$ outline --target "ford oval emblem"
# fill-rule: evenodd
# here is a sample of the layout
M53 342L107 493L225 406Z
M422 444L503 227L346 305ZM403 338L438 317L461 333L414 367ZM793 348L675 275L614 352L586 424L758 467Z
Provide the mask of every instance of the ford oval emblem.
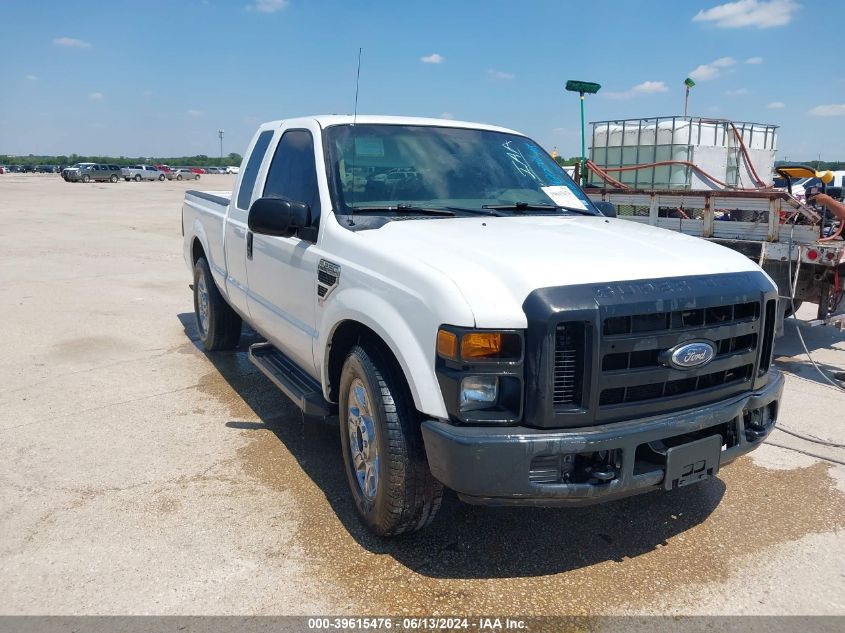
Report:
M684 344L672 349L668 358L670 364L675 367L681 369L688 369L703 366L713 360L716 350L710 342L702 341Z

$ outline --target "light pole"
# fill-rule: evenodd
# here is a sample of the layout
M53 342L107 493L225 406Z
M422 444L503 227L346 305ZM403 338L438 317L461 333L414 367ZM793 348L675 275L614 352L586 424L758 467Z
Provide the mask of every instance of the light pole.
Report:
M222 162L223 154L223 144L224 130L219 128L218 133L220 144L220 158Z
M576 80L570 80L566 82L565 89L572 92L578 92L580 101L581 131L581 156L579 176L580 183L582 186L586 184L585 163L585 128L584 105L584 94L596 94L601 87L598 83L580 81Z
M690 78L688 77L684 80L685 88L684 116L686 118L688 114L688 100L690 92L691 87L695 86L695 82Z

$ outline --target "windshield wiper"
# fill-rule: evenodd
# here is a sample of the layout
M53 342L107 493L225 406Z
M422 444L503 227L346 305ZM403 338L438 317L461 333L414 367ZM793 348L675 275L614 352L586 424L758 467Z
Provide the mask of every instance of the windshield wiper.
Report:
M516 203L497 205L483 205L482 208L495 210L523 212L528 211L550 211L565 210L583 215L594 216L595 214L584 209L543 203L536 203L516 202Z
M446 208L428 207L417 206L408 204L399 204L395 205L380 205L353 207L351 209L353 213L382 212L391 212L400 214L415 215L446 216L455 216L454 212Z

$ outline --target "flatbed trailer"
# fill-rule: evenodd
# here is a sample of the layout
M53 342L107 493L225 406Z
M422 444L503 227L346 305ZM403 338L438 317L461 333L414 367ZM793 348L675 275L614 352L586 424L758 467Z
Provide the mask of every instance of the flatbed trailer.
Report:
M786 192L772 189L755 191L715 190L640 190L587 187L586 192L595 201L603 200L613 203L619 218L672 230L712 241L742 253L758 263L778 285L780 298L780 314L789 313L793 299L795 303L807 301L819 304L816 319L809 321L811 325L833 324L842 328L845 324L845 241L837 239L825 241L822 235L822 217L812 208L803 204Z

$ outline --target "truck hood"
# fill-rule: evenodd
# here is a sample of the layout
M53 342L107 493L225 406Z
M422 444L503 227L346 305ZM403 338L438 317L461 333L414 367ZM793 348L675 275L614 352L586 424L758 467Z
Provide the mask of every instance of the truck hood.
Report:
M638 280L762 270L745 256L702 239L626 220L579 216L517 216L512 217L457 218L393 221L378 229L359 233L374 247L406 261L409 257L439 271L452 280L467 300L478 327L526 327L522 305L529 293L538 288L629 280Z

